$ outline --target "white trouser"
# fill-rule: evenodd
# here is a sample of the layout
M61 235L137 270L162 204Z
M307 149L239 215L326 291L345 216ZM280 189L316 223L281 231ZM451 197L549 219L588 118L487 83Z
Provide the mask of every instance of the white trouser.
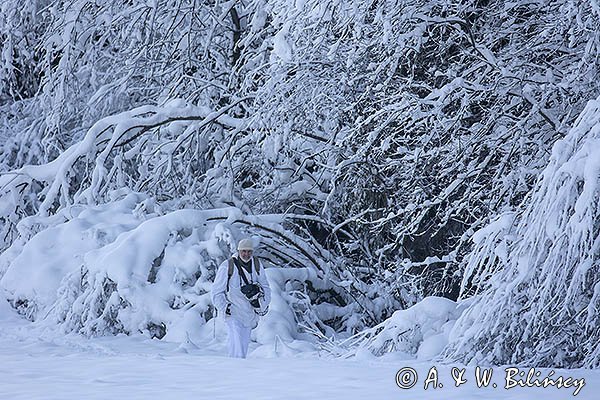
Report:
M228 327L228 333L229 355L230 357L241 358L246 358L252 328L243 326L237 319L230 317L225 319Z

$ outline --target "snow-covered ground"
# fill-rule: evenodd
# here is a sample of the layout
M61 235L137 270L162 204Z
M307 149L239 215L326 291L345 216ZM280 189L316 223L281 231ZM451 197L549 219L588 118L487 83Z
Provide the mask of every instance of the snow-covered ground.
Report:
M467 367L463 376L467 382L455 388L452 377L452 366L426 362L407 361L393 356L375 359L332 359L313 352L292 353L283 346L277 349L254 348L247 360L224 358L225 349L223 343L215 342L183 345L136 336L105 337L90 339L79 336L57 334L34 325L16 316L6 303L0 304L0 399L87 399L301 399L390 399L394 398L417 399L568 399L573 398L574 388L518 388L504 389L505 368L494 368L492 380L487 388L478 388L474 376L474 367ZM575 399L597 399L600 392L600 371L583 370L555 371L555 378L559 375L585 379L585 386ZM401 368L414 368L418 374L418 383L411 389L400 389L396 383L396 375ZM435 365L441 387L434 390L432 369ZM428 375L432 380L428 389L424 390L424 383ZM541 379L549 374L549 369L539 370ZM497 388L490 387L497 382Z

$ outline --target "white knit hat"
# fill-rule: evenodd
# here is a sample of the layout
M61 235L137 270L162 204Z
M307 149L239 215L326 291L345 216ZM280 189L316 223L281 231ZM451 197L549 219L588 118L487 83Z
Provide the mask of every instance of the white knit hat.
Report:
M253 241L250 239L243 239L241 240L240 240L237 247L238 251L241 250L254 250L254 248Z

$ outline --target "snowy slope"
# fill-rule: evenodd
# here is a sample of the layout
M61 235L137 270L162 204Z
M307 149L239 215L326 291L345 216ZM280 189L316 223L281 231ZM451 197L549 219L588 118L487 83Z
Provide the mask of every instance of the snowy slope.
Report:
M464 376L468 381L456 389L451 378L452 366L390 358L345 360L321 357L315 352L305 352L293 355L284 347L267 351L263 348L253 351L247 360L230 359L222 356L225 351L222 341L182 345L135 336L104 337L92 339L71 335L66 336L40 328L18 317L4 303L0 301L0 373L2 380L0 387L0 399L91 399L313 399L317 398L336 399L389 399L396 398L419 399L531 399L542 397L546 400L573 399L573 389L539 388L523 388L503 389L502 375L493 379L500 387L477 388L474 378L474 367L467 368ZM600 371L584 370L556 371L556 374L585 379L586 385L576 399L596 399L600 386ZM409 390L400 389L395 383L398 370L406 367L415 368L419 377L417 385ZM423 387L426 376L433 366L437 366L439 381L445 386L436 389ZM503 368L494 368L494 374L504 374ZM549 370L540 370L543 378Z

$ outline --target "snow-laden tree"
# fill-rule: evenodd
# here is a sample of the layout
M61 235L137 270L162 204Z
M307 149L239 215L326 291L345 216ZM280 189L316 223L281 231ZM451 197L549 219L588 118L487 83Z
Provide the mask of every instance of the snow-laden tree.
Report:
M554 144L548 166L543 170L533 192L524 202L522 212L498 219L480 232L469 262L472 267L465 277L465 281L475 282L483 291L457 322L452 333L446 356L474 362L486 362L494 365L519 363L529 365L568 367L599 367L600 363L599 339L600 309L600 100L590 101L567 136Z
M233 20L236 5L194 1L121 2L69 1L28 2L23 8L21 2L9 0L2 5L3 35L10 39L2 42L5 65L2 76L4 97L14 99L2 105L4 122L0 136L6 140L0 152L0 164L3 171L54 161L72 145L85 138L88 131L104 117L130 111L134 116L136 106L150 104L164 105L173 98L182 97L211 110L239 103L229 92L230 73L235 45ZM14 239L15 225L21 217L37 213L41 202L54 201L42 198L43 185L25 184L18 177L19 185L5 185L0 190L15 196L9 203L13 203L1 218L5 247ZM211 154L210 149L193 162L182 161L180 166L197 175L204 173ZM179 146L191 148L187 153L200 154L204 149L194 131L186 134L192 142L183 141ZM74 169L69 175L73 185L86 184L88 178L80 164L68 165ZM36 90L32 92L16 93L24 79L35 80ZM205 124L204 134L219 140L219 125ZM177 186L189 193L195 191L188 183L178 182ZM169 192L172 188L165 188L164 194L171 198L181 195ZM142 176L132 176L142 185L148 184ZM133 164L142 160L125 157L125 163ZM159 143L161 138L149 139L150 147ZM123 150L126 143L117 143L117 150ZM111 163L116 151L106 157ZM126 184L121 179L113 188ZM34 90L33 84L28 84L28 90ZM178 180L172 176L166 176L174 182ZM149 189L155 194L160 190ZM86 156L95 157L95 153Z
M1 135L14 141L14 151L29 144L33 145L30 158L12 156L7 148L1 159L9 157L8 166L19 167L32 161L50 161L76 141L100 118L147 103L161 104L172 98L184 98L195 103L210 106L229 103L233 58L236 27L231 19L240 20L236 13L238 4L192 0L165 0L142 2L114 1L100 2L89 0L65 1L61 0L27 1L6 0L2 5L0 19L0 34L6 39L2 41L3 67L0 73L5 120ZM25 118L27 126L20 121Z
M496 2L412 1L306 1L298 2L275 1L255 3L265 8L267 17L255 13L253 28L267 27L241 39L245 50L273 44L270 63L250 52L253 62L245 77L257 87L255 125L262 131L257 143L278 149L272 157L256 158L251 167L255 172L241 196L260 207L285 209L322 218L305 224L311 236L346 258L345 269L356 277L354 285L366 293L371 288L363 283L378 282L385 293L396 293L400 306L414 301L408 293L456 295L457 269L468 246L468 237L491 215L514 208L522 199L547 161L551 144L565 133L586 100L598 94L599 17L595 3L587 1ZM279 178L286 170L293 189Z

